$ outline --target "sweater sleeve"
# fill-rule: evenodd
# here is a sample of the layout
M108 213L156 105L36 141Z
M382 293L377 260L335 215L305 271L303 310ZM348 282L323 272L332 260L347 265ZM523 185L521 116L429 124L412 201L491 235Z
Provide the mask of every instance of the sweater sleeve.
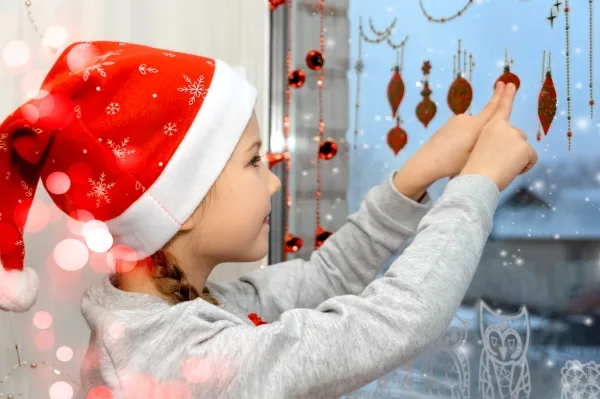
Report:
M374 279L384 263L411 237L415 234L418 224L431 207L431 199L427 195L420 204L399 193L393 184L393 174L389 179L369 191L357 212L349 216L345 224L326 241L319 249L313 252L309 260L295 259L252 272L236 280L216 283L212 282L207 285L212 292L216 292L243 312L250 313L257 313L264 319L270 321L276 320L284 311L295 308L313 308L330 297L349 294L358 294Z
M276 322L256 327L245 325L223 325L218 333L201 343L197 334L186 334L186 355L207 359L231 359L235 372L224 391L235 397L294 398L330 398L342 396L392 371L415 356L440 336L448 326L468 287L478 264L486 241L491 231L493 215L498 204L499 192L492 182L481 176L460 176L449 182L442 197L421 222L415 240L393 264L383 278L375 280L359 295L345 295L326 300L315 309L295 309L284 312Z

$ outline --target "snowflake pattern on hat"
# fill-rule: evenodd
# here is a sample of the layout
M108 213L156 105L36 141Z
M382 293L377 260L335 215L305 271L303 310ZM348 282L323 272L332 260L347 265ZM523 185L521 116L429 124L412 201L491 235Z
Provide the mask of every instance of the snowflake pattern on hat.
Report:
M56 172L68 179L68 189L63 193L48 192L58 208L69 215L84 210L107 225L116 245L125 245L145 256L152 254L170 240L204 197L228 160L252 114L256 99L256 90L229 66L219 61L204 57L121 42L99 41L72 44L59 56L42 85L45 95L32 98L12 113L0 126L0 205L0 292L11 292L14 297L3 295L0 299L0 309L22 311L32 306L39 281L33 270L24 268L23 229L39 180L48 185L48 177ZM220 95L206 96L216 79L219 83ZM69 65L68 58L77 60L77 69ZM206 101L211 101L210 107L202 107ZM17 206L21 217L14 217ZM181 195L173 196L174 191L181 191ZM205 165L200 170L193 165ZM42 108L51 112L38 112Z

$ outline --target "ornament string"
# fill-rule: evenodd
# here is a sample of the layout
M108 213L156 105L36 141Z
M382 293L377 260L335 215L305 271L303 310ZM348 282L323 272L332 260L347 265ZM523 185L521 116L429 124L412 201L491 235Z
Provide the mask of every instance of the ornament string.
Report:
M376 34L375 38L371 38L365 34L362 19L362 17L359 17L358 55L358 57L354 67L357 77L357 81L355 99L354 131L354 142L353 147L355 151L357 148L357 139L359 132L359 117L360 101L361 79L364 68L364 63L362 59L362 47L363 41L373 44L378 44L385 40L391 33L391 31L397 22L396 17L392 22L382 33L382 35L377 35L377 30L375 29L371 18L369 18L369 24L372 31Z
M593 0L589 0L589 97L590 115L590 119L594 119L594 110L595 102L593 96L594 92L593 75L593 20Z
M565 25L566 61L566 91L567 99L566 97L567 109L567 127L568 149L570 152L572 143L571 106L571 83L570 81L571 73L570 36L570 13L569 0L565 0Z
M284 175L284 199L285 203L283 215L284 221L284 228L283 235L285 241L289 231L289 214L292 204L289 185L290 181L291 165L291 155L285 161L284 166L285 170ZM286 56L286 77L289 77L292 72L292 57L293 13L293 7L292 0L288 0L286 5L288 13L287 51ZM287 83L285 93L284 118L284 133L283 152L287 153L289 149L290 112L291 106L291 89L290 84ZM287 260L287 251L283 250L283 260Z
M79 390L80 387L75 378L73 378L70 374L55 368L46 362L44 361L35 361L29 362L25 361L21 361L18 345L15 345L15 347L18 363L12 367L8 374L3 377L0 381L0 389L5 382L18 370L29 366L29 369L34 370L39 369L41 367L50 371L56 375L61 376L69 382L73 388ZM26 395L21 393L5 393L0 391L0 398L12 399L17 397L25 399Z
M424 0L419 0L420 8L423 14L430 22L439 23L445 23L453 20L463 15L468 8L473 4L474 0L467 0L466 4L459 10L454 14L448 17L440 18L436 18L430 15L425 8L424 4Z
M319 134L318 143L319 141L317 156L317 169L316 173L317 177L316 192L316 228L321 227L321 203L322 181L321 171L322 163L321 157L319 155L320 147L324 140L324 135L325 127L323 107L323 86L325 74L324 73L324 64L319 71L319 75L317 83L318 89L318 98L319 120L318 130ZM320 52L324 59L325 57L325 28L324 24L325 16L325 0L320 0L319 7L319 17L320 23L319 38Z

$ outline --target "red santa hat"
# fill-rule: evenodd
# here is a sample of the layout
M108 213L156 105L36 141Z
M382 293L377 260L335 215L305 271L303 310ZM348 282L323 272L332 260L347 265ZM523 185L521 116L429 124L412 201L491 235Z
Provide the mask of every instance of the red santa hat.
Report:
M44 81L39 94L13 112L0 126L0 309L21 312L30 309L37 296L39 280L34 270L24 266L23 230L40 177L56 206L66 213L85 210L107 225L115 245L126 245L143 257L160 250L178 231L182 223L192 215L227 163L253 112L257 95L256 89L222 61L193 55L132 44L112 42L73 43L60 55ZM58 176L66 181L61 190L49 189L48 183Z

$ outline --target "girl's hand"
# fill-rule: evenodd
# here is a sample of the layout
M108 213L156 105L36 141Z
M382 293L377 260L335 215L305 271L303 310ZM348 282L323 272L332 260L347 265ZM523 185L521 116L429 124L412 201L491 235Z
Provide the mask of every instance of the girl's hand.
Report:
M504 82L498 82L495 87L494 93L491 99L481 112L475 116L461 114L453 117L444 124L406 163L397 173L394 180L397 189L402 193L412 199L418 199L423 195L429 186L440 178L456 176L462 171L484 127L491 119L497 108L505 88Z

